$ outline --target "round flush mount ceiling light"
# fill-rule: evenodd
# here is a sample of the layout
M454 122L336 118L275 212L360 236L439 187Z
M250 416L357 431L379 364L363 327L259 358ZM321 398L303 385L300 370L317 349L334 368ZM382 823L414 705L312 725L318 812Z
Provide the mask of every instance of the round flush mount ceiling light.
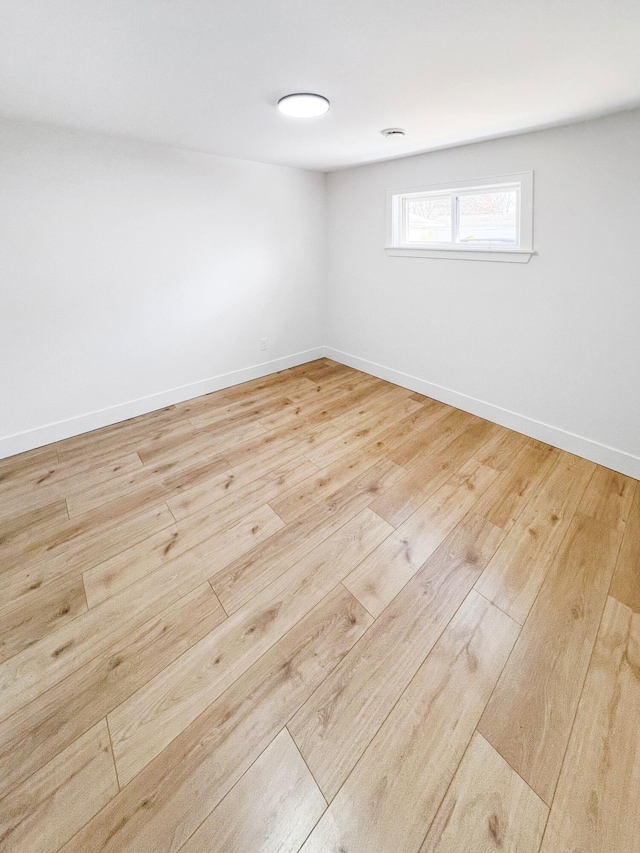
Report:
M405 136L406 133L404 129L400 128L387 128L381 131L381 133L385 138L395 139L399 139Z
M310 93L295 93L283 97L279 100L277 105L280 112L290 117L301 118L310 118L322 115L329 111L330 107L329 100L321 95Z

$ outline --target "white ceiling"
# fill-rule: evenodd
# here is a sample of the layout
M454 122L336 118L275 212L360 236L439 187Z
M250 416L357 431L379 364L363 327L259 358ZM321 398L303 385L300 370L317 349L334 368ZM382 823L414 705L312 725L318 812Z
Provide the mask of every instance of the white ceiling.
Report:
M107 132L236 157L327 170L588 117L640 104L640 0L327 0L0 0L0 114ZM333 107L325 117L303 121L285 118L274 109L279 96L296 91L314 91L329 97ZM384 139L379 131L390 126L406 128L407 136L401 141Z

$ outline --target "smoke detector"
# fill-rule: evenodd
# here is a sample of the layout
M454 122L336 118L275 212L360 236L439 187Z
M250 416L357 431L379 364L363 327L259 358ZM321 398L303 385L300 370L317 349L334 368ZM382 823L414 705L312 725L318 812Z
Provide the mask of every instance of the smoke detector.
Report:
M381 131L381 133L384 137L392 139L397 139L401 138L405 136L405 130L401 128L388 128Z

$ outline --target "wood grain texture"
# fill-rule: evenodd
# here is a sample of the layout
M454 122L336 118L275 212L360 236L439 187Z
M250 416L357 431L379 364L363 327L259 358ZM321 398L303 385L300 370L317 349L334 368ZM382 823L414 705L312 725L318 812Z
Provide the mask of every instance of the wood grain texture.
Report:
M480 715L518 634L519 626L478 594L472 591L382 726L302 849L306 853L347 850L351 853L401 853L418 850L471 738Z
M466 464L428 499L368 558L361 563L345 580L345 585L374 616L378 616L405 584L415 573L477 501L480 495L497 476L494 470L473 461Z
M106 722L102 720L76 741L0 802L0 849L14 853L45 853L56 850L102 808L119 791L112 759Z
M498 471L503 471L532 440L520 434L502 427L474 454L475 460Z
M472 513L448 537L384 612L361 640L293 718L289 728L326 798L332 799L353 768L368 744L464 599L504 536L504 532Z
M636 835L637 766L632 744L637 726L635 615L640 608L640 492L637 482L447 405L324 358L0 461L0 820L1 850L138 853L201 849L292 850L312 844L330 852L457 850L536 849L544 809L528 782L554 806L544 850L626 850ZM503 674L498 676L519 626L525 624ZM609 605L589 663L611 577Z
M253 666L137 776L62 849L79 853L137 851L141 853L172 853L181 847L286 724L291 715L335 666L368 627L372 619L343 587L332 593Z
M499 476L484 493L478 503L476 511L498 526L509 531L533 495L538 490L557 461L559 453L556 449L539 442L529 440L511 463L507 464Z
M273 464L259 465L252 459L236 469L224 472L206 482L182 491L177 497L168 497L167 504L178 521L199 511L223 502L224 511L229 512L229 506L238 507L238 518L243 507L257 506L277 497L291 487L303 481L317 472L319 468L302 456L298 448L294 448L294 455L282 463L282 457L272 460Z
M618 530L587 516L576 515L538 596L507 666L480 722L479 730L530 786L547 804L551 804L615 564L620 538Z
M3 599L6 604L20 600L21 604L38 595L45 585L57 583L61 577L81 572L116 554L120 553L174 523L174 518L165 503L157 504L157 493L154 493L151 508L140 508L141 495L117 501L117 507L103 506L95 514L91 513L62 525L55 534L37 538L21 551L17 551L6 559L3 580Z
M326 541L290 571L287 576L274 582L184 654L108 716L119 780L123 785L130 779L217 698L245 671L339 583L343 574L371 550L388 532L390 527L369 510L365 510Z
M626 526L637 482L631 478L611 470L597 466L578 508L580 512L619 530L624 531Z
M480 734L475 733L421 848L419 853L462 853L469 850L475 853L538 853L548 816L549 809Z
M36 595L25 602L19 600L4 607L0 607L0 663L30 646L87 610L87 606L83 582L80 574L68 578L62 577L59 581L43 589L41 595Z
M520 623L523 624L543 582L552 560L569 526L595 468L593 463L562 453L556 465L514 523L502 545L476 585L477 590Z
M402 476L402 470L393 463L385 460L372 467L362 477L350 482L272 537L263 545L257 546L211 577L212 586L228 613L234 612L292 565L320 544L347 521L372 503L378 493Z
M635 612L640 614L640 487L636 484L635 493L611 585L610 594Z
M181 849L183 853L200 853L205 850L221 853L236 853L254 851L262 853L296 853L326 808L326 803L286 729L285 728L274 740Z
M457 469L473 455L491 436L497 430L496 426L485 421L477 420L467 426L457 435L437 452L432 453L423 450L419 463L392 488L385 491L372 506L372 509L396 528L401 524Z
M568 853L636 853L640 834L640 751L636 746L640 729L640 616L611 597L607 603L572 734L542 847L540 853L556 853L559 849Z
M209 585L204 583L155 617L142 624L102 653L85 664L0 724L0 796L4 795L68 746L85 731L105 716L156 674L218 625L225 616Z
M204 552L187 552L166 565L155 574L145 577L58 629L53 633L0 665L0 687L3 693L2 715L6 717L115 643L140 624L160 612L206 580L215 565L215 560L228 561L249 548L262 529L260 520L255 520L240 538L225 536L222 542L208 540Z
M176 570L182 569L195 585L261 541L265 540L284 526L280 518L265 504L254 509L249 509L239 520L236 513L231 514L206 512L198 515L188 524L178 522L85 572L83 577L88 603L92 608L139 581L141 589L152 576L163 582L182 583L186 578L176 577Z

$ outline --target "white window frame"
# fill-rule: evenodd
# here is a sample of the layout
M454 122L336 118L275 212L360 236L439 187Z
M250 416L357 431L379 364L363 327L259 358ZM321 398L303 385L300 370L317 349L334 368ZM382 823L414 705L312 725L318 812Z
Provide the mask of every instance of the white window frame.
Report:
M387 244L385 249L388 256L493 261L527 263L535 252L533 248L533 172L529 171L489 178L470 180L454 184L450 183L392 190L387 191ZM517 245L512 247L498 241L476 242L471 245L456 241L457 227L458 198L462 195L484 191L516 189L517 197L516 225L517 229ZM429 244L405 241L407 201L417 198L450 195L451 207L452 241L448 243Z

